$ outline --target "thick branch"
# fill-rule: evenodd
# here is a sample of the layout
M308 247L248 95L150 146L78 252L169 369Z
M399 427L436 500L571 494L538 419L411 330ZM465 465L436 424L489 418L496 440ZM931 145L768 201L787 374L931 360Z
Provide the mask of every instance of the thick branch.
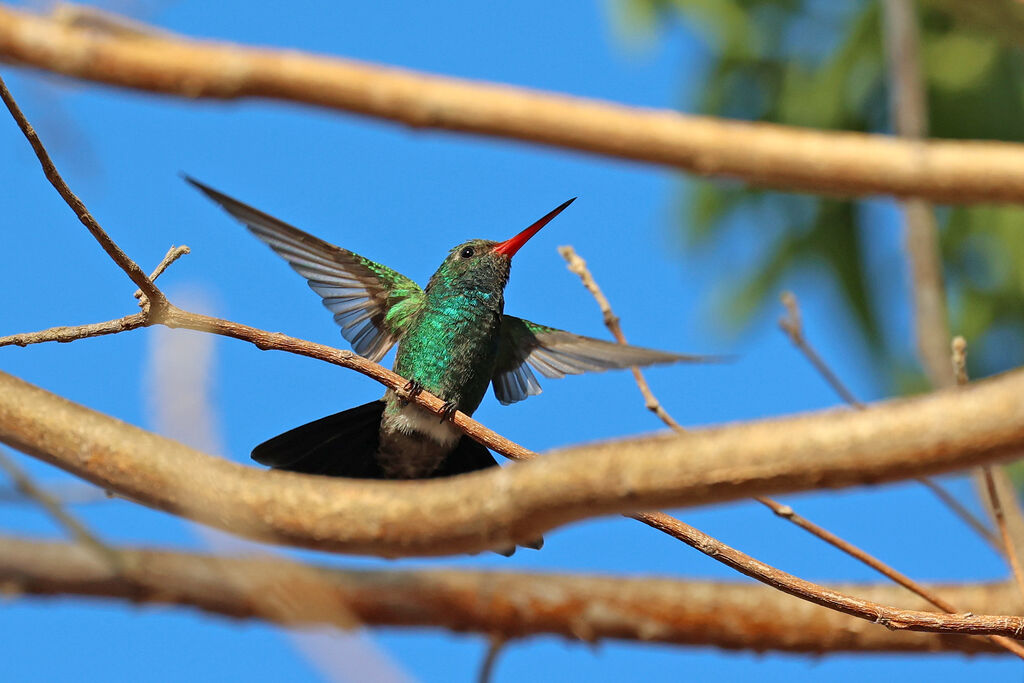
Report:
M858 651L911 652L938 651L995 652L993 645L982 639L919 633L896 633L755 585L662 579L444 570L424 571L357 571L302 565L282 559L221 557L181 552L117 549L125 569L119 573L81 546L0 537L0 582L8 597L18 594L61 597L82 596L130 601L134 603L189 606L233 618L258 618L288 626L328 625L343 628L366 626L440 627L459 632L477 632L511 638L548 634L591 642L609 638L688 645L710 645L728 649L771 650L799 653ZM1020 602L1008 584L962 586L942 586L940 590L979 613L999 611ZM913 607L925 608L894 588L860 585L842 587L879 602L910 601Z
M211 457L70 402L0 372L0 440L139 502L254 538L335 551L387 555L428 555L476 551L526 540L561 524L595 515L666 506L706 504L771 493L882 482L961 468L1009 456L1024 445L1024 371L1018 371L959 390L875 405L856 413L833 411L671 435L626 439L566 449L536 462L439 481L417 482L357 482L316 478L284 472L263 472ZM393 387L400 377L353 354L264 332L264 343L356 367L368 364ZM460 413L454 420L468 431L493 433ZM425 397L428 408L439 410L439 398Z
M941 202L1024 201L1024 146L1009 143L904 141L885 136L830 132L684 115L672 111L645 109L539 91L437 76L298 52L191 40L155 30L102 31L0 6L0 58L90 81L189 98L232 99L254 97L292 101L396 121L406 125L494 136L673 167L704 175L734 177L756 184L792 190L857 195L886 194L921 197Z

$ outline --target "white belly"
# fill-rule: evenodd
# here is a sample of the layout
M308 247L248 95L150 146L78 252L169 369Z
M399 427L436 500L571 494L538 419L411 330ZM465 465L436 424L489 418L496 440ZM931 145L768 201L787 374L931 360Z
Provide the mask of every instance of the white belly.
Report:
M417 433L425 436L442 446L454 446L462 436L462 432L447 420L442 421L438 415L429 412L413 404L409 403L401 407L397 415L387 415L388 426L405 434Z

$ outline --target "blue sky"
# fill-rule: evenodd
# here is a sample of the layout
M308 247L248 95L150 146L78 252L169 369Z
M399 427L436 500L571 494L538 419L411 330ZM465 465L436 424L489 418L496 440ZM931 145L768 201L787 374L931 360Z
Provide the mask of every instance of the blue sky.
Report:
M688 252L679 234L681 178L667 170L508 142L408 129L387 123L271 102L185 102L76 83L7 66L1 72L70 183L121 246L148 269L175 243L193 249L160 281L173 299L199 302L216 315L324 343L344 344L316 297L286 265L177 177L182 171L307 230L425 282L451 246L468 238L505 239L572 195L580 199L517 255L506 297L507 312L588 335L607 336L595 305L554 251L570 243L586 258L634 343L684 352L736 352L739 360L727 365L657 368L647 373L653 389L680 422L695 426L831 407L837 400L765 315L740 335L727 335L714 310L714 293L759 252L758 238L744 230L715 252ZM287 47L653 107L692 107L707 55L699 39L679 26L646 43L623 39L605 3L431 3L298 1L291 4L182 0L133 4L139 19L191 36ZM320 680L323 675L285 634L255 623L235 623L187 611L65 600L25 600L4 602L0 653L8 680L220 680L225 678ZM101 251L44 180L25 142L10 121L0 125L4 249L0 251L0 334L114 318L133 311L132 285ZM499 661L495 680L725 680L753 675L764 681L822 678L851 681L881 675L948 680L1018 673L1013 661L954 656L803 658L608 642L595 648L548 637L511 644ZM215 435L225 458L246 463L251 445L288 428L379 396L379 384L338 368L217 338L210 352ZM919 579L996 579L1006 576L1000 560L920 488L911 485L787 497L801 512ZM304 557L341 566L458 566L741 579L736 574L682 545L626 519L600 519L551 532L541 553L391 562L303 553ZM148 330L68 344L0 349L0 369L148 429L160 427L152 409L154 331ZM626 372L543 381L544 394L508 408L487 397L475 417L533 449L658 430ZM767 562L814 581L873 580L872 573L750 503L678 512L690 523ZM811 268L785 283L801 296L808 335L861 398L881 398L866 356L831 290ZM437 632L381 630L368 634L377 649L415 681L472 681L486 646L482 638ZM77 509L105 538L128 543L202 548L207 542L186 522L118 500ZM889 203L877 201L869 241L879 281L890 283L892 330L908 329L897 229ZM50 521L27 506L3 506L0 523L5 532L59 536ZM18 459L45 483L66 480L62 473L23 457ZM358 658L359 642L328 634L326 648ZM949 485L967 497L971 485L957 479ZM786 226L764 226L765 238Z

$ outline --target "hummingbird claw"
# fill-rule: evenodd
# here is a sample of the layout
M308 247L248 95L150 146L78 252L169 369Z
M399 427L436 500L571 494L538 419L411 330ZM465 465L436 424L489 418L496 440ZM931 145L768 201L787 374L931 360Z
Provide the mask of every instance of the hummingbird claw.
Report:
M406 393L406 402L420 394L424 389L423 385L419 382L415 380L409 380L403 388Z
M454 402L450 401L446 401L442 409L440 422L444 422L451 419L458 410L458 406Z

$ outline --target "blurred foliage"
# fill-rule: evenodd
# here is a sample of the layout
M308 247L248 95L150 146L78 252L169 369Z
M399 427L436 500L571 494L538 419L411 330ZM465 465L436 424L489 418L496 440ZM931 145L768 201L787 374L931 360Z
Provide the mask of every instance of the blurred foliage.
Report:
M877 0L855 3L802 0L619 0L625 23L634 30L652 31L669 22L683 20L705 38L712 56L699 104L705 114L826 129L888 132L890 128L881 3ZM733 228L763 232L782 217L784 228L751 270L725 297L727 318L743 323L756 313L775 306L783 278L808 265L832 278L859 330L895 388L905 390L924 387L913 361L910 339L887 340L883 332L882 306L892 293L873 291L879 265L871 267L864 241L866 213L877 219L880 211L865 212L863 202L776 193L723 181L692 181L684 228L692 245L713 245ZM1024 6L1014 0L925 0L918 3L931 137L1024 141ZM1024 210L1011 206L940 208L941 243L950 302L952 329L971 341L972 375L979 376L1024 363Z

